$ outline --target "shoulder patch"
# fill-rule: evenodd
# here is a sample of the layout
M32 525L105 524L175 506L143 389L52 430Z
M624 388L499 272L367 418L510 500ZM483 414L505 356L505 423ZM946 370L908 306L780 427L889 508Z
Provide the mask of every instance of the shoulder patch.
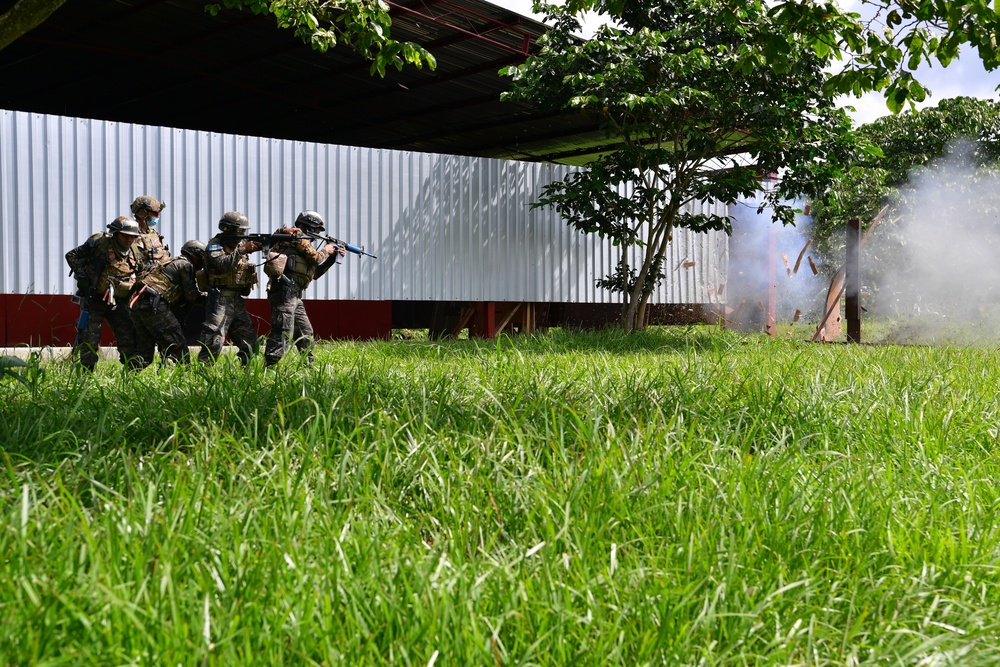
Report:
M222 248L221 244L212 244L207 246L206 251L207 252L213 252L222 250Z

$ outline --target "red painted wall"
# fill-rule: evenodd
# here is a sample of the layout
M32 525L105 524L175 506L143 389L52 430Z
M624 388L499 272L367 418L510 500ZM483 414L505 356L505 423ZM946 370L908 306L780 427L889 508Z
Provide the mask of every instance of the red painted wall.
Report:
M80 310L66 295L0 295L0 346L9 347L21 345L44 346L62 346L72 344L76 334L76 323ZM391 336L392 322L392 303L388 301L328 301L306 300L305 304L318 339L387 339ZM247 301L247 306L259 334L264 335L269 331L270 311L268 302L262 298ZM102 345L114 344L110 331L105 325Z

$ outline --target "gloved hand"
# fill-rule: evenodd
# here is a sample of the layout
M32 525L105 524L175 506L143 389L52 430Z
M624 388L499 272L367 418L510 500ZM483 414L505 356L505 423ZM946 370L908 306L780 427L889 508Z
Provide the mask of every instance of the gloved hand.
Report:
M248 254L254 252L259 251L262 247L260 243L256 241L251 240L241 242L237 249L239 251L243 254Z

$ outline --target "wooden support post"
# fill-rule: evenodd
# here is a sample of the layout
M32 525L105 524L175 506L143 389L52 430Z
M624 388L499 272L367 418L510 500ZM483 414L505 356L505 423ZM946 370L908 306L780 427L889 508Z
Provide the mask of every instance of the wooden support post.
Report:
M476 314L470 329L470 337L490 339L494 339L497 331L496 322L496 306L495 302L478 302L475 304Z
M853 343L861 342L860 275L860 267L861 225L859 219L853 219L848 222L846 241L845 284L845 318L847 322L847 341Z
M458 320L456 325L451 329L451 338L457 338L463 328L470 327L470 337L472 337L475 326L472 322L476 312L476 308L474 304L464 307Z
M510 324L514 317L518 312L522 305L523 304L518 303L509 310L496 325L496 329L498 332L504 329Z
M766 333L771 337L777 336L776 317L777 289L777 261L778 257L777 246L777 228L776 223L771 222L769 226L770 230L769 235L769 259L770 257L768 276L768 299L765 324Z

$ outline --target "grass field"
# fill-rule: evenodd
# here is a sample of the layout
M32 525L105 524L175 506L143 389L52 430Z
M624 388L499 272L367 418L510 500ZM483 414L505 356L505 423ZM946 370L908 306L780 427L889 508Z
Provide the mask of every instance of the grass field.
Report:
M0 665L807 665L994 665L1000 663L1000 424L998 351L992 347L823 346L697 327L654 329L635 335L562 332L489 341L403 341L322 345L312 368L288 357L276 371L230 364L124 372L117 363L102 362L93 378L59 362L22 370L28 385L0 379L0 434L6 483L0 486Z

